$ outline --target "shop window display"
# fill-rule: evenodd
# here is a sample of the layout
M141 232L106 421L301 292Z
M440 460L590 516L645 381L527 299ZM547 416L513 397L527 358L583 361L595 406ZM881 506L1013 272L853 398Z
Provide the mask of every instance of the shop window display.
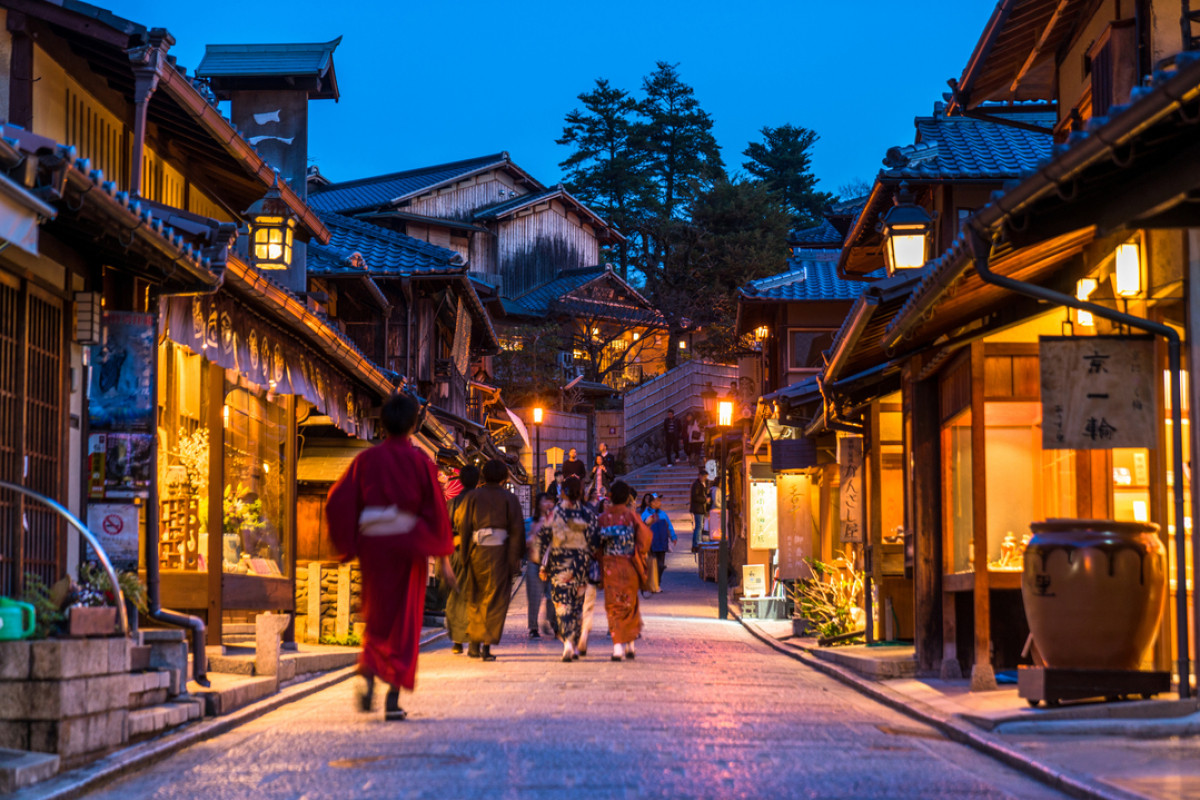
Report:
M160 567L169 570L206 571L208 550L208 488L210 432L202 421L208 419L208 408L201 388L205 366L202 358L189 350L167 342L159 346L159 418L158 435L159 443L158 484L160 488Z
M263 576L287 577L288 510L287 505L289 478L286 468L285 448L288 426L286 406L282 398L269 390L252 384L231 371L226 371L224 421L223 567L226 572Z

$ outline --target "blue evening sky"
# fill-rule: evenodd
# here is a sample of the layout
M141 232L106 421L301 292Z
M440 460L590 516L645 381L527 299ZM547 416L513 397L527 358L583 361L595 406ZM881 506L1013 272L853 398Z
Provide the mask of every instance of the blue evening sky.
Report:
M840 1L743 2L623 0L587 4L557 1L396 3L380 0L256 2L221 0L164 3L160 0L91 0L145 26L169 28L179 42L172 51L189 70L198 66L205 43L320 41L345 36L334 57L342 100L313 102L310 159L332 180L344 180L505 151L544 184L556 183L568 150L555 144L564 116L599 76L633 92L659 60L677 62L704 109L712 115L727 168L741 170L742 151L763 125L801 124L819 132L813 165L823 190L834 191L852 179L872 180L888 147L913 141L912 117L926 114L962 69L992 10L994 0Z

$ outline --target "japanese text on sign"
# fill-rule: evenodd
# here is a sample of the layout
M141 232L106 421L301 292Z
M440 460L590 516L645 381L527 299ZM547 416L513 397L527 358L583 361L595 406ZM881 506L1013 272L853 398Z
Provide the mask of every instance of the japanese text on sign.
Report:
M841 541L848 543L861 543L863 539L862 520L863 500L862 495L863 445L861 436L848 435L838 437L838 461L840 476L840 505Z
M1093 337L1041 337L1039 344L1044 449L1101 449L1155 446L1156 439L1153 395L1155 367L1153 339L1148 336L1097 336Z
M750 521L750 549L774 549L778 548L777 495L775 482L753 481L750 485L751 514Z

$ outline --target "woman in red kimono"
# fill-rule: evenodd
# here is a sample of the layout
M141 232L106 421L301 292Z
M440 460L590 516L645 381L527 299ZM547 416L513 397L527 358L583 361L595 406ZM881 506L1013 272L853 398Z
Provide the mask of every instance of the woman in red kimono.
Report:
M447 557L453 550L452 534L435 464L410 442L420 409L414 398L396 393L384 404L380 418L389 437L382 443L359 454L329 493L326 509L332 543L345 561L358 556L363 582L363 607L366 625L358 672L365 678L365 686L359 697L362 711L371 711L376 677L390 686L385 699L385 717L389 720L402 720L408 715L399 705L400 688L413 690L423 615L429 557L438 557L447 582L454 585Z

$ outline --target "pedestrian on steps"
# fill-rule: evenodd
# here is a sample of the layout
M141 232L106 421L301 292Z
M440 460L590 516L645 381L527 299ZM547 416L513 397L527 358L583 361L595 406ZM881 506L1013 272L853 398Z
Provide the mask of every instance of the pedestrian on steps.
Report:
M479 485L480 469L472 464L460 469L458 479L464 491L448 502L448 513L454 532L455 550L451 557L451 565L456 581L456 587L449 592L446 605L446 625L449 637L452 643L452 653L460 655L463 651L463 643L467 641L466 601L462 592L462 585L465 580L464 546L457 532L460 528L462 512L467 496Z
M580 646L583 630L584 603L589 569L592 563L592 551L596 544L596 528L595 517L582 501L582 484L576 476L564 481L562 496L558 505L551 511L548 522L539 529L538 542L542 555L540 578L550 583L550 596L556 616L558 635L564 646L562 660L569 663L582 655Z
M661 580L665 570L665 557L672 544L677 541L677 535L667 513L662 510L662 493L653 492L646 496L641 516L642 521L650 528L651 534L650 554L658 571L658 583L659 587L655 592L661 592Z
M605 600L605 609L613 645L612 661L635 658L635 641L641 635L642 625L639 604L640 571L636 562L640 561L641 570L645 569L650 532L630 506L632 493L628 484L618 480L612 487L612 507L597 519Z
M508 469L502 460L494 459L486 462L481 472L484 484L468 495L463 507L458 532L465 546L464 557L466 573L463 590L467 608L468 656L486 661L497 660L490 647L500 642L512 592L512 579L518 574L525 548L524 516L517 497L502 486L508 475Z
M382 405L381 420L388 437L384 442L360 453L330 490L325 508L332 545L345 561L358 556L363 581L364 641L357 668L364 681L357 697L361 711L371 711L376 680L389 684L385 700L385 718L390 721L404 720L408 714L399 706L400 689L414 689L430 557L436 557L447 583L455 583L448 557L453 549L452 534L443 493L434 463L410 442L420 409L415 398L395 393Z
M701 539L701 535L710 506L708 485L709 477L706 469L699 467L696 480L692 484L690 489L689 512L693 518L692 554L698 552Z
M673 409L668 409L666 418L663 423L662 428L667 466L673 466L678 453L681 430L680 422L675 417Z

